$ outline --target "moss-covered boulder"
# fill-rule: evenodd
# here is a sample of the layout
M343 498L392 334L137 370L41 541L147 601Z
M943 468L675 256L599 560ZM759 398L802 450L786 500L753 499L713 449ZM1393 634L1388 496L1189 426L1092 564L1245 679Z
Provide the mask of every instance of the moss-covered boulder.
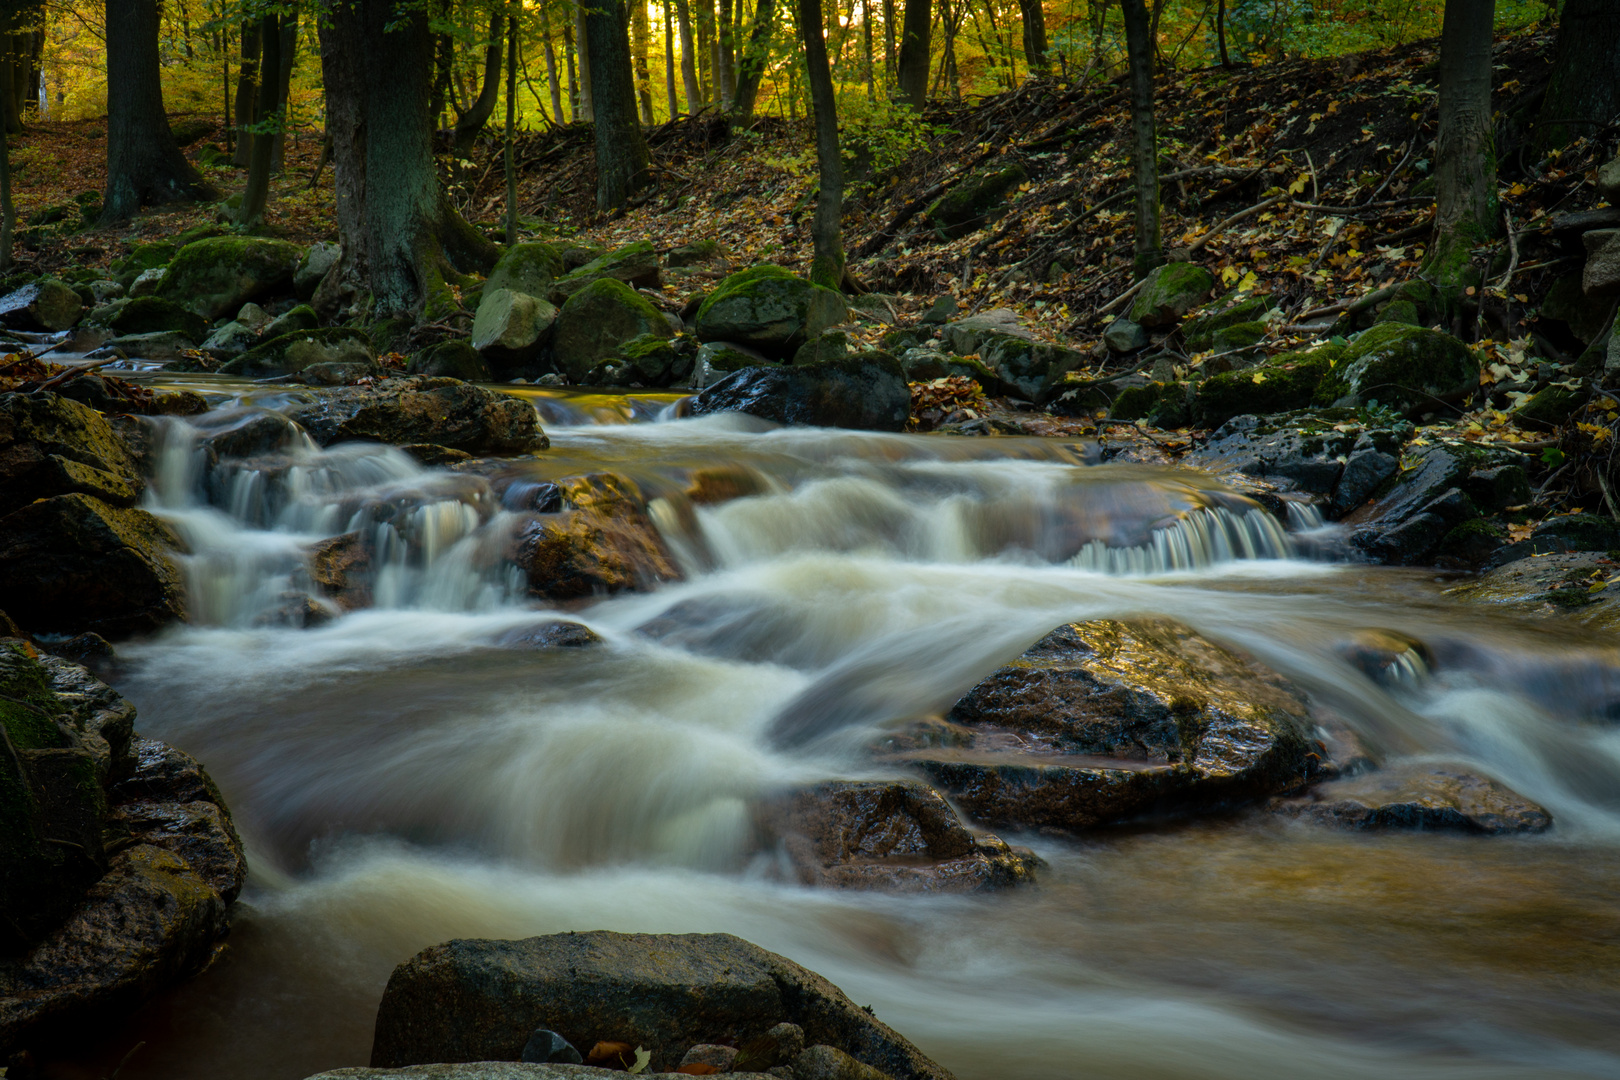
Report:
M1214 286L1214 276L1201 267L1185 263L1168 263L1153 270L1127 313L1129 319L1148 329L1166 328L1176 323L1188 312L1207 300Z
M746 368L765 365L774 362L762 355L727 342L701 343L696 353L692 377L689 386L695 390L700 390L731 373Z
M1332 369L1335 358L1343 350L1331 344L1313 351L1282 354L1255 368L1215 375L1200 384L1195 395L1193 413L1195 424L1214 429L1235 416L1249 414L1264 415L1302 409L1310 405L1322 380Z
M943 239L958 239L982 227L993 218L1006 201L1009 194L1029 178L1021 165L1014 163L1000 168L976 171L957 183L952 189L929 206L926 213Z
M616 356L625 343L645 335L666 338L672 337L674 332L668 321L656 307L624 283L614 278L599 278L572 295L564 304L557 317L553 343L553 354L557 369L572 381L583 382L598 362Z
M1213 346L1213 337L1216 332L1236 325L1259 321L1270 307L1269 298L1259 296L1246 296L1236 291L1206 306L1202 314L1187 321L1180 330L1188 352L1208 352Z
M1128 421L1144 420L1153 426L1161 428L1174 428L1188 425L1191 417L1186 384L1178 382L1149 382L1142 386L1127 387L1119 391L1110 410L1111 419Z
M899 361L909 382L926 382L956 376L973 379L988 395L999 395L1006 392L1001 379L977 357L961 357L924 348L911 348L900 354Z
M700 341L727 341L750 347L774 359L789 359L806 340L819 336L824 329L846 321L849 311L842 296L774 265L760 265L728 276L698 309L695 331Z
M656 334L643 334L626 342L619 348L618 359L624 369L624 382L637 382L644 386L667 386L691 373L694 351L691 338L673 339ZM677 348L684 342L685 349Z
M119 507L135 506L144 487L138 463L106 419L94 409L55 393L33 394L0 394L0 518L39 499L70 493L87 494Z
M67 330L78 322L84 311L84 304L77 291L66 283L52 278L43 278L14 291L0 299L0 324L8 328L32 331L57 332Z
M149 270L166 267L179 249L172 241L156 241L144 243L132 243L129 247L129 253L111 264L114 279L127 290L139 275Z
M1216 330L1211 337L1211 348L1218 354L1227 354L1255 350L1266 338L1269 328L1265 322L1258 321L1236 323Z
M1454 406L1478 390L1480 367L1477 356L1458 339L1437 331L1396 323L1376 325L1356 336L1318 388L1315 399L1318 405L1361 405L1373 400L1413 417Z
M561 253L553 245L543 242L527 242L509 246L503 252L484 283L483 290L484 297L499 289L506 289L536 297L546 297L549 286L565 272Z
M672 248L665 256L665 264L672 269L689 267L715 261L721 256L721 246L715 239L701 239Z
M1548 428L1557 428L1569 423L1578 409L1585 403L1586 394L1560 386L1549 386L1534 394L1514 411L1515 418L1520 421Z
M323 241L311 245L298 264L294 274L294 290L299 299L307 302L312 299L320 283L342 257L342 246L336 243Z
M559 314L556 306L534 294L504 287L492 289L486 287L476 313L469 343L494 369L521 366L535 359L548 341Z
M561 304L595 281L606 279L616 280L632 287L658 288L661 284L660 261L650 241L638 241L614 250L572 270L553 281L549 289L549 298L553 303Z
M486 360L467 340L454 339L437 343L422 350L411 357L407 366L407 374L446 377L471 382L491 380L493 376Z
M177 332L195 343L203 341L208 335L208 322L200 316L171 301L152 296L147 296L131 300L120 308L107 325L118 335L140 334L158 332Z
M312 307L306 304L300 304L269 321L261 331L262 336L269 339L289 334L316 330L320 324L318 316Z
M337 327L289 333L265 341L223 365L220 370L224 373L259 378L293 374L318 364L345 364L367 366L375 363L368 336L359 330Z
M184 246L174 257L157 291L158 296L172 301L211 321L236 312L242 304L290 288L303 252L296 244L267 238L234 236L205 239Z

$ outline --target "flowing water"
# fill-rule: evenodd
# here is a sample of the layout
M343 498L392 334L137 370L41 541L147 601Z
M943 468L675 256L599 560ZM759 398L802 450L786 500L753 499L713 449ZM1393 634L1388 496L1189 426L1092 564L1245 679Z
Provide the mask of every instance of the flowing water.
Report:
M285 1080L367 1060L376 1005L390 969L426 945L459 936L522 936L576 929L733 932L820 971L963 1078L1620 1078L1620 652L1590 631L1527 623L1450 599L1434 575L1343 562L1336 531L1299 506L1285 526L1204 473L1100 462L1093 446L1057 440L955 438L767 428L744 417L670 419L669 399L534 395L553 448L513 465L500 499L481 477L423 468L386 446L315 447L293 429L276 455L205 469L196 439L288 402L286 395L197 378L221 409L164 430L152 502L188 541L193 623L127 649L119 686L140 706L140 729L197 755L221 784L248 845L252 875L219 962L52 1076L103 1077L140 1041L121 1078ZM1287 673L1384 755L1464 761L1548 807L1556 829L1530 838L1341 833L1252 811L1067 836L1003 836L1034 847L1048 863L1037 886L966 898L813 891L784 883L749 845L748 801L783 784L875 773L860 751L875 729L944 709L976 681L1063 621L1150 614L1172 616ZM686 580L568 610L606 639L603 648L532 650L502 643L545 618L498 556L524 498L547 480L599 469L635 478ZM301 551L318 539L358 529L376 542L377 606L297 630L282 615L311 589ZM1372 627L1423 639L1439 660L1435 673L1376 683L1342 658L1344 642ZM728 502L695 505L686 494L707 475L752 493Z

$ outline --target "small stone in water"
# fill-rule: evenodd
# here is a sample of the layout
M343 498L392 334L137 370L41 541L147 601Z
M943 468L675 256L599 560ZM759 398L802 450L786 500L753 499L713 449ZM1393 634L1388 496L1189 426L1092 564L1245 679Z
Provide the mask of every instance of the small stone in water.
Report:
M731 1066L738 1053L736 1048L714 1044L697 1044L690 1048L682 1058L677 1071L691 1071L686 1067L704 1065L712 1067L714 1072L721 1073L731 1071Z
M525 1063L558 1063L583 1064L583 1059L579 1051L558 1033L544 1028L537 1028L531 1035L522 1053L520 1060Z

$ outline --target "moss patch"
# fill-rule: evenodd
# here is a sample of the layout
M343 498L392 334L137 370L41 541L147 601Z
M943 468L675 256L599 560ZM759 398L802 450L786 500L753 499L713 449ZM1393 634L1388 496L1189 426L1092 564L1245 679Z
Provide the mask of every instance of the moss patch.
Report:
M1325 347L1315 351L1282 354L1256 368L1213 376L1199 386L1195 400L1194 417L1199 425L1214 428L1235 416L1247 414L1267 415L1304 408L1311 403L1321 382L1332 368L1335 348Z
M1331 405L1342 400L1349 404L1364 404L1374 400L1409 415L1419 415L1457 404L1477 390L1480 370L1478 358L1461 341L1440 332L1397 323L1383 323L1361 333L1346 346L1344 354L1321 383L1315 397L1316 404Z

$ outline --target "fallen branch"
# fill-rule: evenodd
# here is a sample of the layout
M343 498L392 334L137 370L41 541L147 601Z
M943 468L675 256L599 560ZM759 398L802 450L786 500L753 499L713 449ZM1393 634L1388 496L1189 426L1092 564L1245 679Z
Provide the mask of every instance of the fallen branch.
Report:
M1184 262L1215 238L1233 225L1289 198L1287 192L1272 197L1238 212L1220 222L1184 248L1173 249L1165 254L1171 261Z

